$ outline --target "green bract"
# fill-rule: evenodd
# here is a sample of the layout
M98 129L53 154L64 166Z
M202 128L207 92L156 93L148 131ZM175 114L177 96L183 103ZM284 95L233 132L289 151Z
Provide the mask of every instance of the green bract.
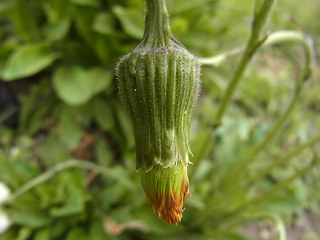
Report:
M198 92L199 66L195 58L179 46L163 48L153 48L145 52L133 52L122 59L119 65L118 73L119 83L120 95L128 109L134 123L137 155L137 170L150 171L156 163L164 167L170 167L178 161L182 161L184 165L188 165L188 134L192 107L195 101Z
M188 187L187 166L189 162L188 155L190 151L188 144L188 136L190 125L191 112L199 91L200 64L196 58L174 39L170 31L167 13L164 0L148 0L144 38L133 51L120 60L117 70L120 96L129 112L134 126L136 143L137 169L140 173L141 179L145 192L160 216L164 218L168 223L176 223L181 220L182 204L189 192Z

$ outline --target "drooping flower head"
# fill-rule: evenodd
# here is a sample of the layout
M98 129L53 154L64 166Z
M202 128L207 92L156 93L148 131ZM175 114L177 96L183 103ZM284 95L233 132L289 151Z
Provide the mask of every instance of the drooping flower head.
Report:
M117 69L120 96L128 111L133 122L136 145L136 167L140 175L142 185L147 196L151 201L153 209L157 211L159 216L169 223L175 224L181 220L184 202L189 194L189 183L187 175L187 167L189 163L188 156L190 152L188 143L191 113L199 91L200 65L197 59L184 48L171 34L164 0L147 0L147 11L144 37L135 49L120 60Z

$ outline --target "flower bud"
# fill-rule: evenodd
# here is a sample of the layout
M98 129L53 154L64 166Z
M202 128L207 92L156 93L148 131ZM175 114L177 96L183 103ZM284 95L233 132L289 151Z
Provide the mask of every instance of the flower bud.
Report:
M187 175L187 167L189 163L188 153L190 153L188 139L192 109L198 95L199 88L200 66L198 60L173 38L169 26L167 13L164 0L147 0L146 27L144 37L135 49L120 60L117 70L120 97L126 107L133 122L136 146L136 167L140 174L141 180L145 193L152 203L153 209L158 211L158 215L169 223L176 223L181 220L184 201L189 193L189 183Z
M152 207L154 211L158 210L158 216L164 219L166 222L175 224L180 221L182 217L183 205L185 200L189 194L189 183L187 173L187 166L185 166L180 162L169 168L164 168L160 165L156 165L153 169L147 172L142 170L140 173L141 183L146 194L152 203Z

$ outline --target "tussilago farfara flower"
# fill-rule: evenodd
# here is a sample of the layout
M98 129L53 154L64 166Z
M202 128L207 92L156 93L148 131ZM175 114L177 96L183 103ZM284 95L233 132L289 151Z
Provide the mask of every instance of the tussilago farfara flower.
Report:
M181 221L184 201L189 194L189 182L187 174L187 167L189 163L189 152L188 137L190 125L191 112L199 91L200 64L197 59L184 48L171 34L165 0L146 0L147 6L145 25L145 32L143 38L136 48L121 59L117 67L117 72L120 96L126 107L133 122L136 145L136 167L140 175L143 188L152 205L153 209L158 212L159 216L169 223L175 224Z

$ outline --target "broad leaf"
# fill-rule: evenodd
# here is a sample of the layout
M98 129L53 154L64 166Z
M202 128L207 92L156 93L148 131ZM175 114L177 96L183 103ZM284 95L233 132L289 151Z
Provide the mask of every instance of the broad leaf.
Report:
M102 34L105 34L110 35L115 33L114 26L114 18L110 13L106 12L102 13L101 13L96 16L93 23L93 26L92 26L94 30Z
M109 71L99 68L95 68L88 71L76 66L71 68L63 67L59 68L55 73L53 81L55 90L60 99L66 103L72 105L80 105L87 102L88 100L96 94L104 90L111 82L111 74Z
M66 238L66 240L86 240L88 239L85 232L84 231L84 230L77 228L78 229L74 229L70 231Z
M105 130L110 130L114 125L114 116L111 108L108 102L103 100L102 98L95 98L92 104L93 115L96 121L101 128Z
M33 239L36 240L48 240L52 239L50 237L51 233L50 232L50 228L48 227L49 228L44 228L37 231Z
M47 40L48 39L50 41L57 41L64 37L67 33L70 27L70 21L66 20L62 20L51 24L46 25L45 29L44 30L44 34Z
M41 227L49 225L52 221L52 220L48 215L43 212L31 211L23 210L13 209L7 211L8 214L10 219L13 223L29 227Z
M59 57L58 53L52 51L47 44L41 44L26 45L18 48L11 54L3 70L2 74L2 78L7 81L11 81L17 79L31 76L39 72L52 64Z
M120 22L122 27L126 33L132 37L137 39L141 39L143 35L143 12L138 10L132 9L125 9L119 6L117 6L112 9L114 14L116 15Z
M82 135L82 129L77 121L76 116L73 111L69 111L71 107L65 105L60 114L59 129L59 133L60 137L65 144L70 148L76 147L80 140Z
M99 1L97 0L71 0L71 2L77 5L83 6L94 7L99 7Z

